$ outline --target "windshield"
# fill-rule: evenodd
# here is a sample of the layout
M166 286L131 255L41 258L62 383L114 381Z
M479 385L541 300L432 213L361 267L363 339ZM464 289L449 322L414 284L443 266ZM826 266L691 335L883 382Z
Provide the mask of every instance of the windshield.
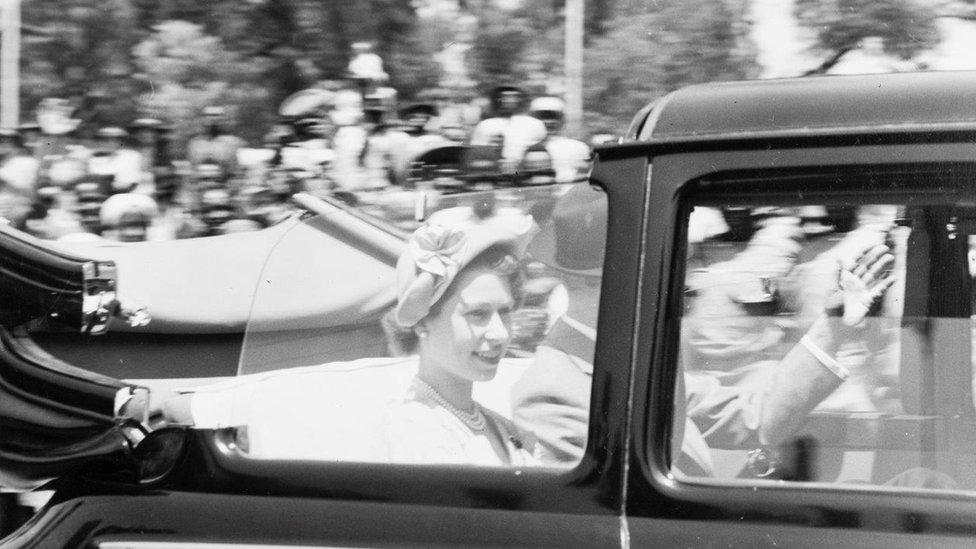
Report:
M401 447L398 435L378 438L377 431L387 432L403 420L430 422L430 417L416 417L415 405L449 410L446 426L459 418L479 424L497 419L496 430L508 430L533 377L548 379L554 372L540 371L567 362L585 382L579 386L585 410L593 358L607 216L605 194L585 182L452 194L398 191L371 196L366 210L384 217L377 218L332 200L309 204L316 210L285 234L269 254L255 293L242 348L238 387L211 402L218 424L237 427L248 442L241 444L254 457L438 463L460 459L463 463L500 464L490 456L439 456L434 439L417 456L419 442ZM572 451L538 450L530 462L550 465L573 464L582 452L582 440ZM316 427L296 442L285 426L295 424L294 415L315 418ZM486 415L468 419L454 403L471 402ZM435 422L426 427L423 437L436 439L443 425ZM501 464L523 463L514 450Z

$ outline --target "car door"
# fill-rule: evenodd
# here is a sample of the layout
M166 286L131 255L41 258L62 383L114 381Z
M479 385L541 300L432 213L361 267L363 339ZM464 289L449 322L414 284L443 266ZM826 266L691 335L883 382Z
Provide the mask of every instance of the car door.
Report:
M624 156L643 157L653 166L649 193L656 210L647 218L640 332L646 335L635 348L635 398L627 508L631 544L642 546L664 538L679 546L869 546L970 545L974 512L972 460L971 279L968 220L972 215L971 156L963 143L905 144L880 138L869 146L813 146L802 148L759 138L745 146L679 154L650 146L630 148ZM849 251L859 245L886 246L893 283L872 307L877 312L859 324L857 347L824 358L818 376L825 380L836 374L827 367L840 366L838 377L822 395L813 384L783 376L809 346L807 314L822 315ZM759 434L774 395L786 392L792 429L782 444L770 449ZM749 217L744 235L732 229L743 211ZM700 460L687 459L698 448Z

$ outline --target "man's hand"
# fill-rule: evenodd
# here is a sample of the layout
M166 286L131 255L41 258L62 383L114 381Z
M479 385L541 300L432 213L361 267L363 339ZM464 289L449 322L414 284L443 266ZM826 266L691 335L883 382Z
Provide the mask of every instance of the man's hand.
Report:
M825 307L828 314L832 316L840 316L845 327L860 327L867 316L876 314L881 302L881 298L894 281L892 270L894 259L887 245L876 245L859 255L855 260L839 263L838 288L828 299Z

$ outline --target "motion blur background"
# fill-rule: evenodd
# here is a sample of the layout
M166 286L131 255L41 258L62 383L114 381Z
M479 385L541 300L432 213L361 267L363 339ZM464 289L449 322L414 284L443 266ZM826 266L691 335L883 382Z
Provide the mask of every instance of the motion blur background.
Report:
M141 115L159 118L173 124L175 153L196 129L196 119L204 105L225 104L231 113L228 130L256 144L273 124L279 103L294 92L343 75L358 41L373 42L401 102L419 100L436 87L474 98L500 83L518 83L534 95L562 95L565 91L566 9L583 9L583 123L573 130L582 139L598 133L619 133L633 114L649 101L683 85L717 80L800 75L812 72L879 72L976 67L976 1L898 0L458 0L212 0L2 0L7 8L21 7L20 119L28 119L43 97L68 98L78 109L75 115L87 126L124 126Z

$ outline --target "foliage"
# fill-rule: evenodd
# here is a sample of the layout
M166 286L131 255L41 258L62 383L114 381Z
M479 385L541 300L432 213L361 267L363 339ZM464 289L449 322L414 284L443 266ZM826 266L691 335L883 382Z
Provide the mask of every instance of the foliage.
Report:
M208 105L230 106L231 112L248 113L248 123L236 126L243 136L255 139L260 137L260 128L265 126L274 112L267 109L267 90L260 85L260 76L267 70L262 64L247 60L226 49L218 38L204 34L201 26L183 21L168 21L156 26L152 35L133 49L133 58L148 89L140 98L140 108L143 114L173 121L176 141L181 144L200 129L196 123L203 108Z
M748 78L756 72L754 53L748 43L744 4L716 2L709 0L661 0L649 6L631 6L609 22L606 34L592 42L585 52L584 99L586 126L592 130L611 129L621 133L636 112L648 103L681 86L711 81Z
M322 79L342 79L355 41L372 41L385 61L393 86L409 99L414 93L437 84L439 67L433 56L441 47L418 21L412 3L400 0L207 0L31 0L23 2L24 44L22 56L22 111L26 119L42 97L64 97L76 104L87 128L103 124L124 125L140 114L158 114L177 124L180 137L189 132L201 105L220 101L257 116L233 129L252 140L262 133L283 98Z
M22 8L21 91L22 114L25 118L31 116L36 105L43 97L54 96L71 98L79 110L77 115L90 125L123 124L134 110L140 84L132 77L132 64L128 53L139 40L139 31L134 10L128 0L30 0L22 4Z
M938 14L932 7L916 0L796 0L794 11L799 23L816 33L818 48L832 54L857 47L861 40L868 37L880 37L883 41L885 51L906 60L920 51L935 45L939 37L935 21Z
M478 14L478 25L469 58L472 63L472 75L478 81L480 90L484 92L499 84L524 83L529 78L530 68L524 63L526 51L533 40L535 33L529 19L510 13L494 10L484 10Z
M162 115L177 125L178 138L186 138L202 105L217 101L247 113L250 120L231 129L253 140L265 131L282 99L323 79L342 79L355 41L373 41L403 101L438 84L441 75L436 56L448 42L459 40L457 21L432 17L420 20L414 2L403 0L29 0L23 1L24 45L22 52L22 111L26 119L42 97L57 96L73 100L88 127L104 124L122 125L142 114ZM691 83L753 76L757 71L748 36L748 0L586 0L585 103L587 126L594 132L607 127L621 130L640 106L676 88ZM564 0L526 0L513 10L499 11L492 0L469 0L460 3L477 21L467 55L469 72L481 93L502 82L523 83L532 93L555 91L563 71ZM906 58L937 41L934 10L917 0L796 0L795 11L800 23L817 35L817 46L833 56L855 46L865 37L880 35L888 52Z

